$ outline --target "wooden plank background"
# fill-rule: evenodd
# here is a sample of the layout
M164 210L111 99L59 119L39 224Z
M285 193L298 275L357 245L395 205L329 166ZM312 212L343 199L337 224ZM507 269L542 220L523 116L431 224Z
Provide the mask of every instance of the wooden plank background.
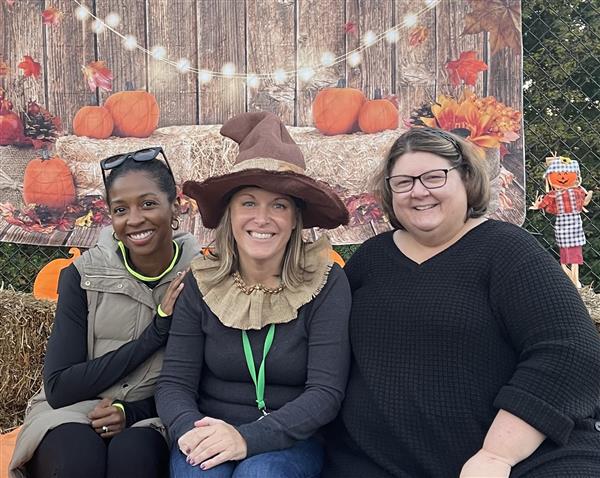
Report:
M506 48L493 57L489 54L487 34L461 36L465 16L471 9L469 0L442 0L432 9L421 14L417 23L429 28L429 38L416 48L408 46L408 28L400 29L398 43L389 44L384 40L362 51L362 62L353 68L344 61L330 68L318 70L312 81L306 82L291 74L281 85L269 78L262 80L258 88L249 88L243 79L214 78L204 85L195 72L180 73L174 67L157 61L138 50L126 51L119 36L107 31L96 36L90 29L91 21L82 22L73 15L77 4L72 0L19 0L12 6L0 1L0 57L14 69L24 54L30 55L43 64L42 80L25 82L23 96L36 99L60 117L69 132L74 114L82 105L102 103L110 93L100 91L90 92L82 76L81 66L95 60L103 60L114 73L113 91L122 91L129 81L136 89L146 89L156 95L161 111L160 126L191 124L217 124L242 111L268 110L278 114L288 125L312 125L311 104L319 89L335 85L340 77L372 98L376 87L385 95L398 95L401 117L407 118L413 109L441 94L459 95L461 88L449 85L445 64L467 50L475 50L490 69L479 76L475 89L478 94L492 94L510 106L522 108L520 77L522 70L520 57ZM378 34L401 22L406 14L420 10L426 5L424 0L91 0L85 4L100 18L117 11L121 18L118 32L135 36L140 45L150 50L155 45L165 46L169 60L189 59L191 67L219 71L225 62L232 62L240 73L271 73L278 67L290 72L308 64L319 66L323 52L329 51L338 57L360 46L365 33L370 30ZM65 13L60 25L48 27L42 25L41 12L51 4ZM345 32L346 24L354 26L353 31Z

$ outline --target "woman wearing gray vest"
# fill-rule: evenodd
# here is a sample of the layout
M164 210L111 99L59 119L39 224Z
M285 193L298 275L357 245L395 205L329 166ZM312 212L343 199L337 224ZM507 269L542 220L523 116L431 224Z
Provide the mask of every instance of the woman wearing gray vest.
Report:
M10 467L11 478L78 477L94 478L159 477L166 476L168 449L156 411L153 396L155 384L162 365L163 348L167 339L174 303L183 288L182 279L191 259L200 251L197 242L190 234L173 234L179 226L175 181L161 147L157 147L110 157L102 161L101 165L113 227L103 230L97 245L88 251L62 272L59 284L59 297L53 331L48 344L44 370L44 388L31 401Z
M231 173L184 184L184 192L197 201L205 227L216 228L215 248L193 261L176 308L156 397L158 411L172 439L171 478L214 477L306 478L319 476L324 453L316 435L319 429L335 417L344 395L350 356L347 326L350 308L350 289L344 273L330 258L331 247L324 236L310 245L302 240L303 227L335 228L349 219L345 206L330 187L305 175L303 154L279 119L271 113L243 113L224 124L220 133L239 143L239 154Z

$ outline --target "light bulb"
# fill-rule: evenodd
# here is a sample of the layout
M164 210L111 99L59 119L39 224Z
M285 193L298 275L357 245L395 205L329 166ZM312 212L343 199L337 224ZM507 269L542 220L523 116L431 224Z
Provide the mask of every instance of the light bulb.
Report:
M85 6L84 5L80 5L75 11L76 16L79 20L83 20L82 21L86 19L90 13L89 9Z
M392 43L396 43L399 39L399 34L397 30L391 30L387 32L386 33L385 38L386 36L386 41L391 44Z
M179 72L184 73L188 72L191 66L189 60L185 58L182 58L178 60L176 67Z
M281 68L274 71L273 76L275 83L280 84L285 82L287 78L287 73Z
M137 46L137 42L136 38L132 35L126 35L123 40L124 47L129 50L134 50Z
M299 69L298 74L299 77L302 81L307 82L311 80L315 73L314 69L310 67L303 67Z
M228 78L232 78L235 73L236 69L236 68L234 64L229 62L223 65L222 70L223 75Z
M154 59L159 60L164 59L167 53L166 50L163 46L157 45L158 46L154 46L151 50L151 54Z
M365 33L363 37L363 42L366 47L370 46L377 42L377 37L375 33L371 30L370 30Z
M252 88L258 88L260 84L260 81L258 77L254 74L249 74L246 80L248 86Z
M357 50L349 54L347 60L348 64L352 67L356 67L360 64L362 59L360 54Z
M327 51L329 52L324 52L321 57L321 64L327 67L329 67L333 65L335 61L335 55L331 52Z
M105 24L112 28L114 28L118 27L121 21L120 16L115 12L109 12L105 18Z
M406 27L412 27L416 25L418 21L417 15L413 14L408 14L404 17L403 24Z
M199 73L199 78L201 82L202 83L206 83L210 82L212 78L212 74L210 71L206 70L201 70Z

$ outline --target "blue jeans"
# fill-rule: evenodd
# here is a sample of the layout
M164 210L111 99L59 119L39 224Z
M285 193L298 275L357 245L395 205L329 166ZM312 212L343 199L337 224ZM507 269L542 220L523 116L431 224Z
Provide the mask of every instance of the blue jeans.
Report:
M205 471L198 466L192 466L187 463L185 455L180 451L176 442L172 448L170 462L170 478L177 478L307 478L319 478L323 464L324 454L322 446L313 438L298 442L290 448L271 452L262 453L240 461L229 461Z

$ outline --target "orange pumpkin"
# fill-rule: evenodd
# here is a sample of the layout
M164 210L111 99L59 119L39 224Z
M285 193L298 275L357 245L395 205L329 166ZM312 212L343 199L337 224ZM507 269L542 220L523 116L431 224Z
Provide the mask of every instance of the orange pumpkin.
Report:
M147 137L151 135L157 127L159 122L159 108L155 96L145 91L123 91L114 94L107 98L104 106L109 110L112 116L114 124L113 134L117 136L126 137Z
M317 129L322 133L326 135L330 135L350 133L356 130L357 119L360 110L366 100L365 96L360 90L352 88L345 88L343 80L339 80L338 87L332 88L327 88L319 92L315 98L312 107L312 114L314 123Z
M56 156L49 158L48 153L43 149L42 157L31 160L27 165L24 173L23 188L23 195L25 204L36 204L45 206L51 209L63 209L68 205L74 202L75 198L75 188L71 172L66 164L60 157Z
M579 178L577 173L573 171L555 171L548 173L547 178L548 183L555 189L563 189L574 188L579 185Z
M380 89L376 89L374 99L369 101L366 101L359 112L358 121L361 131L368 133L374 133L383 131L389 129L397 129L399 119L398 110L390 100L382 99Z
M78 110L73 121L73 126L74 134L78 136L85 136L97 139L105 139L111 136L113 130L114 124L112 116L110 112L107 108L100 106L85 106Z
M34 283L33 292L34 297L38 299L45 299L55 301L58 299L58 283L60 272L65 268L71 264L74 260L80 256L80 250L77 248L70 248L68 252L72 257L64 259L57 259L50 262L43 267L37 275Z

